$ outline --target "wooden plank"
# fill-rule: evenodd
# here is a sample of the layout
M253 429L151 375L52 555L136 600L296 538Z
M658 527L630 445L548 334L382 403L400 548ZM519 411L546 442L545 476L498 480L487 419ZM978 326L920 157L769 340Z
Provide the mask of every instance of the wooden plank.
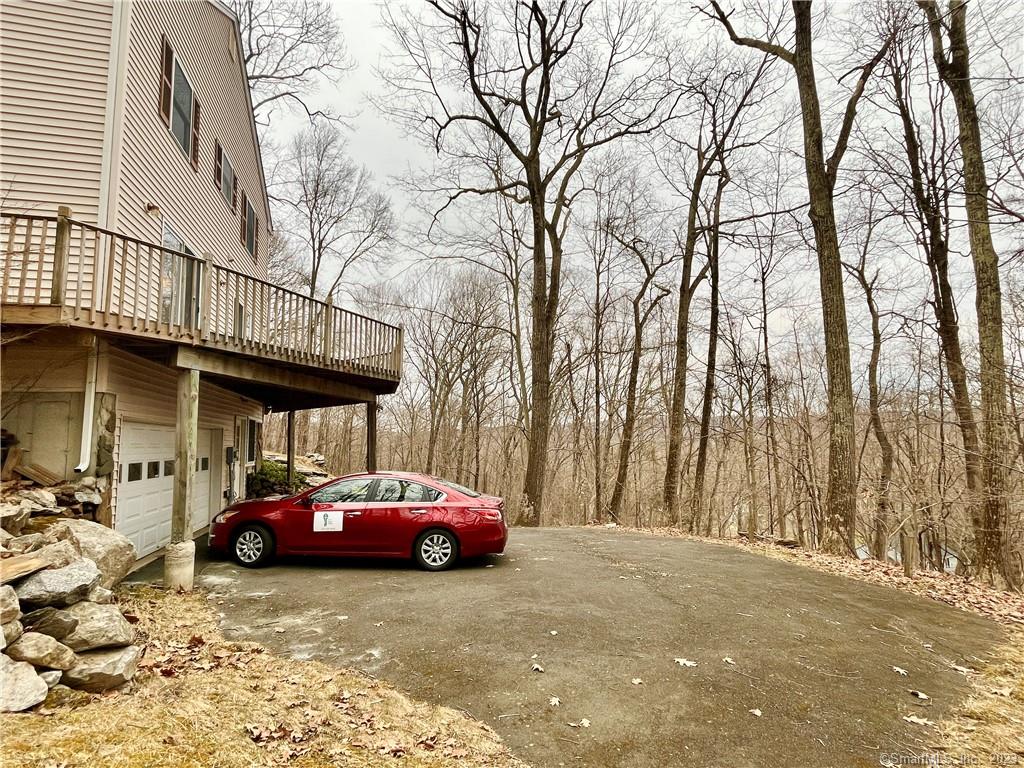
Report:
M44 569L50 565L49 560L37 556L33 553L28 553L0 560L0 584L5 584Z
M14 468L20 464L22 454L22 450L16 446L9 447L7 458L4 461L2 469L0 469L0 480L7 481L13 479Z
M72 215L71 209L67 206L59 206L58 211L58 217L54 253L54 264L52 280L50 303L54 305L62 305L64 300L64 283L66 278L71 234L71 225L69 220Z
M12 468L14 472L26 478L45 486L53 486L63 483L63 478L56 474L37 464L31 464L26 466L16 466Z
M366 455L367 472L373 473L377 471L377 408L376 397L374 400L366 404L366 428L367 432L366 436L367 456Z

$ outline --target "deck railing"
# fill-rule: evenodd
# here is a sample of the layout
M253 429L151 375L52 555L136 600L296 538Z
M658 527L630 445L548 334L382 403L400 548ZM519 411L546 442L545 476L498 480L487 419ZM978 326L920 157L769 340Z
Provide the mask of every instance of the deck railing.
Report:
M3 213L0 235L3 251L0 302L6 305L67 307L72 322L111 331L164 338L182 343L202 344L259 357L271 357L299 364L391 380L400 379L402 362L402 328L309 297L201 258L75 220L63 207L57 217Z

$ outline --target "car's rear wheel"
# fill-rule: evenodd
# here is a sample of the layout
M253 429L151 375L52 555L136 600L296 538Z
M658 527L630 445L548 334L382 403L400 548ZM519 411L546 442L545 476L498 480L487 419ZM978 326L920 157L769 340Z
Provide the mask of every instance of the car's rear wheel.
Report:
M430 571L439 571L447 569L454 565L458 556L458 543L456 537L448 531L440 529L427 530L418 537L414 549L414 559L421 568Z
M239 530L233 538L232 555L239 564L245 567L255 568L262 567L270 563L274 556L275 544L273 536L269 530L263 526L257 525L247 525Z

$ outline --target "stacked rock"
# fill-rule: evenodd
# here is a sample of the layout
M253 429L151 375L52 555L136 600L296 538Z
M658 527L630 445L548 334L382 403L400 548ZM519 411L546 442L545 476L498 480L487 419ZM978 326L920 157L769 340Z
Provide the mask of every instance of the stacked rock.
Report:
M0 573L6 583L0 586L0 712L20 712L42 703L51 691L65 687L98 693L125 684L133 678L143 649L134 643L135 631L113 602L112 588L125 576L136 558L133 545L126 537L100 524L80 519L64 519L37 533L7 537L0 545Z

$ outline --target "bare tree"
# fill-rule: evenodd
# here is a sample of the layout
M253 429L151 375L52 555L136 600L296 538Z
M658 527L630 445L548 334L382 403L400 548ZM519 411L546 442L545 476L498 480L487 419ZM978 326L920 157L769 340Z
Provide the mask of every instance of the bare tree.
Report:
M1020 585L1024 576L1011 560L1008 545L1008 503L1006 495L1010 433L1007 419L1006 376L1003 329L1002 298L998 256L992 238L989 214L989 192L979 118L971 77L967 27L967 1L950 0L948 15L940 14L936 0L918 0L927 20L932 46L932 55L939 77L952 94L959 121L959 142L963 166L965 207L976 283L976 307L979 337L982 440L982 472L985 488L983 537L977 546L981 569L991 571L999 570L1008 584Z
M276 171L272 191L273 198L285 211L285 227L289 235L307 256L309 277L308 292L311 297L334 298L347 272L360 261L380 258L393 235L394 223L389 199L374 188L371 172L349 160L339 127L321 121L295 134L284 159Z
M868 62L858 68L858 77L846 104L841 126L832 153L826 158L823 143L823 124L812 51L812 9L810 1L796 0L792 3L795 30L792 50L779 42L775 36L766 40L740 36L717 0L711 0L714 15L736 45L750 47L786 62L795 72L800 99L804 138L804 152L810 207L809 215L813 227L818 259L821 299L828 369L829 419L829 477L827 507L828 517L826 547L834 551L853 551L856 510L854 407L846 307L843 289L843 273L834 206L836 177L852 131L858 104L873 70L883 58L891 43L891 34Z
M551 370L555 354L555 331L562 291L563 249L571 208L583 190L577 176L591 152L623 139L655 131L673 116L680 95L671 85L671 60L659 37L657 20L645 4L626 2L608 8L604 18L589 0L564 0L550 9L539 1L507 4L450 0L428 0L429 15L386 10L386 21L398 43L401 58L386 76L396 98L383 107L422 135L452 168L457 168L445 207L466 195L504 195L530 208L532 254L530 360L531 419L524 493L528 503L521 521L537 526L543 514L553 396Z
M311 120L317 117L335 118L334 114L312 105L316 90L325 79L338 76L352 67L347 57L335 6L325 0L233 0L232 7L239 21L243 50L242 54L253 95L253 107L258 120L265 122L275 106L282 104L301 109Z

